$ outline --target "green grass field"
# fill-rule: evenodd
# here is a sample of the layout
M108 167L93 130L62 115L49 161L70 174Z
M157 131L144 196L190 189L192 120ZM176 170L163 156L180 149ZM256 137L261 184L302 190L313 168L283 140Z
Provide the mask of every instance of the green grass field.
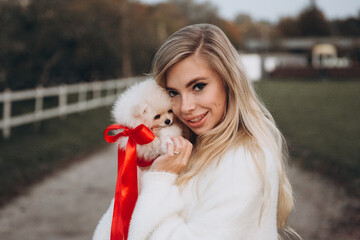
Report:
M274 118L287 140L293 158L300 162L306 168L322 172L332 179L340 183L345 184L351 194L359 195L360 180L359 176L360 170L360 81L330 82L300 81L262 81L255 84L256 89L265 104L272 113Z

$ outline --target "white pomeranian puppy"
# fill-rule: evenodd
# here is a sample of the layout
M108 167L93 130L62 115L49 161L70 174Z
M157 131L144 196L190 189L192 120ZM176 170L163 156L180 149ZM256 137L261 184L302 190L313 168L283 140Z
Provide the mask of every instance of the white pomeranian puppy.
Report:
M173 143L169 138L182 135L181 124L175 121L175 117L171 109L170 98L166 91L162 88L152 79L147 79L145 81L135 84L118 97L113 107L112 114L115 123L130 128L135 128L141 124L143 124L151 130L154 134L155 138L151 143L143 145L137 145L137 156L146 161L150 161L167 152L166 142ZM128 137L121 137L119 140L120 148L125 149Z

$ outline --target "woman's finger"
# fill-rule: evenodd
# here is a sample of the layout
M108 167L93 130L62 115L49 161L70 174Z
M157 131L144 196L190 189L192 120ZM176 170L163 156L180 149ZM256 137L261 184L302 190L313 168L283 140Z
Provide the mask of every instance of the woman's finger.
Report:
M174 156L175 147L173 143L167 142L167 154L170 156Z
M173 137L175 138L172 138L173 143L174 141L174 148L175 154L179 155L178 154L182 151L182 143L180 138L178 137Z

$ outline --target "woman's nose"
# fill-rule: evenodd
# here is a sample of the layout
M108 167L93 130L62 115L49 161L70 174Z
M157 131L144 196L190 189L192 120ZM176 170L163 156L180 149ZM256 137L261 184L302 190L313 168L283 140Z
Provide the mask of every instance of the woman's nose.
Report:
M191 96L184 96L182 97L181 108L181 112L184 113L190 112L195 109L195 104Z

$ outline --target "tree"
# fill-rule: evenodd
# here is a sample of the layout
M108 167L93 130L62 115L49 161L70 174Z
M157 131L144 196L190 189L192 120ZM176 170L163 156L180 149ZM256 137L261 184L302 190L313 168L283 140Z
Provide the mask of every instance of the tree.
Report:
M0 66L6 73L6 86L15 89L33 87L39 84L47 86L62 83L68 83L116 77L121 67L121 55L122 47L120 43L120 6L118 0L79 0L73 1L51 0L35 0L24 6L6 3L0 6L1 11L5 11L8 15L0 14L0 42L10 42L14 47L8 44L7 51L0 51L0 59L6 59L5 63L1 62Z
M132 63L131 48L129 32L131 27L130 25L129 16L130 18L129 12L130 8L129 5L128 0L119 0L121 5L120 6L121 24L119 29L121 38L122 54L122 75L126 77L130 77L133 73L132 68Z
M333 20L331 23L331 27L333 35L342 36L355 37L359 37L360 35L360 17L357 18L351 17L350 18L344 19Z
M299 27L299 23L298 23L297 19L290 17L284 17L286 18L281 18L276 26L282 37L298 37L302 35Z
M246 42L250 39L261 39L265 40L270 41L277 37L278 33L274 27L271 23L265 21L261 21L257 22L252 19L250 15L244 14L239 14L234 18L234 23L237 27L239 31L240 35L240 47L243 47Z
M312 7L307 8L301 12L298 19L298 23L299 29L301 33L301 36L328 36L331 34L329 21L326 18L321 10L320 10L315 6L310 6Z

